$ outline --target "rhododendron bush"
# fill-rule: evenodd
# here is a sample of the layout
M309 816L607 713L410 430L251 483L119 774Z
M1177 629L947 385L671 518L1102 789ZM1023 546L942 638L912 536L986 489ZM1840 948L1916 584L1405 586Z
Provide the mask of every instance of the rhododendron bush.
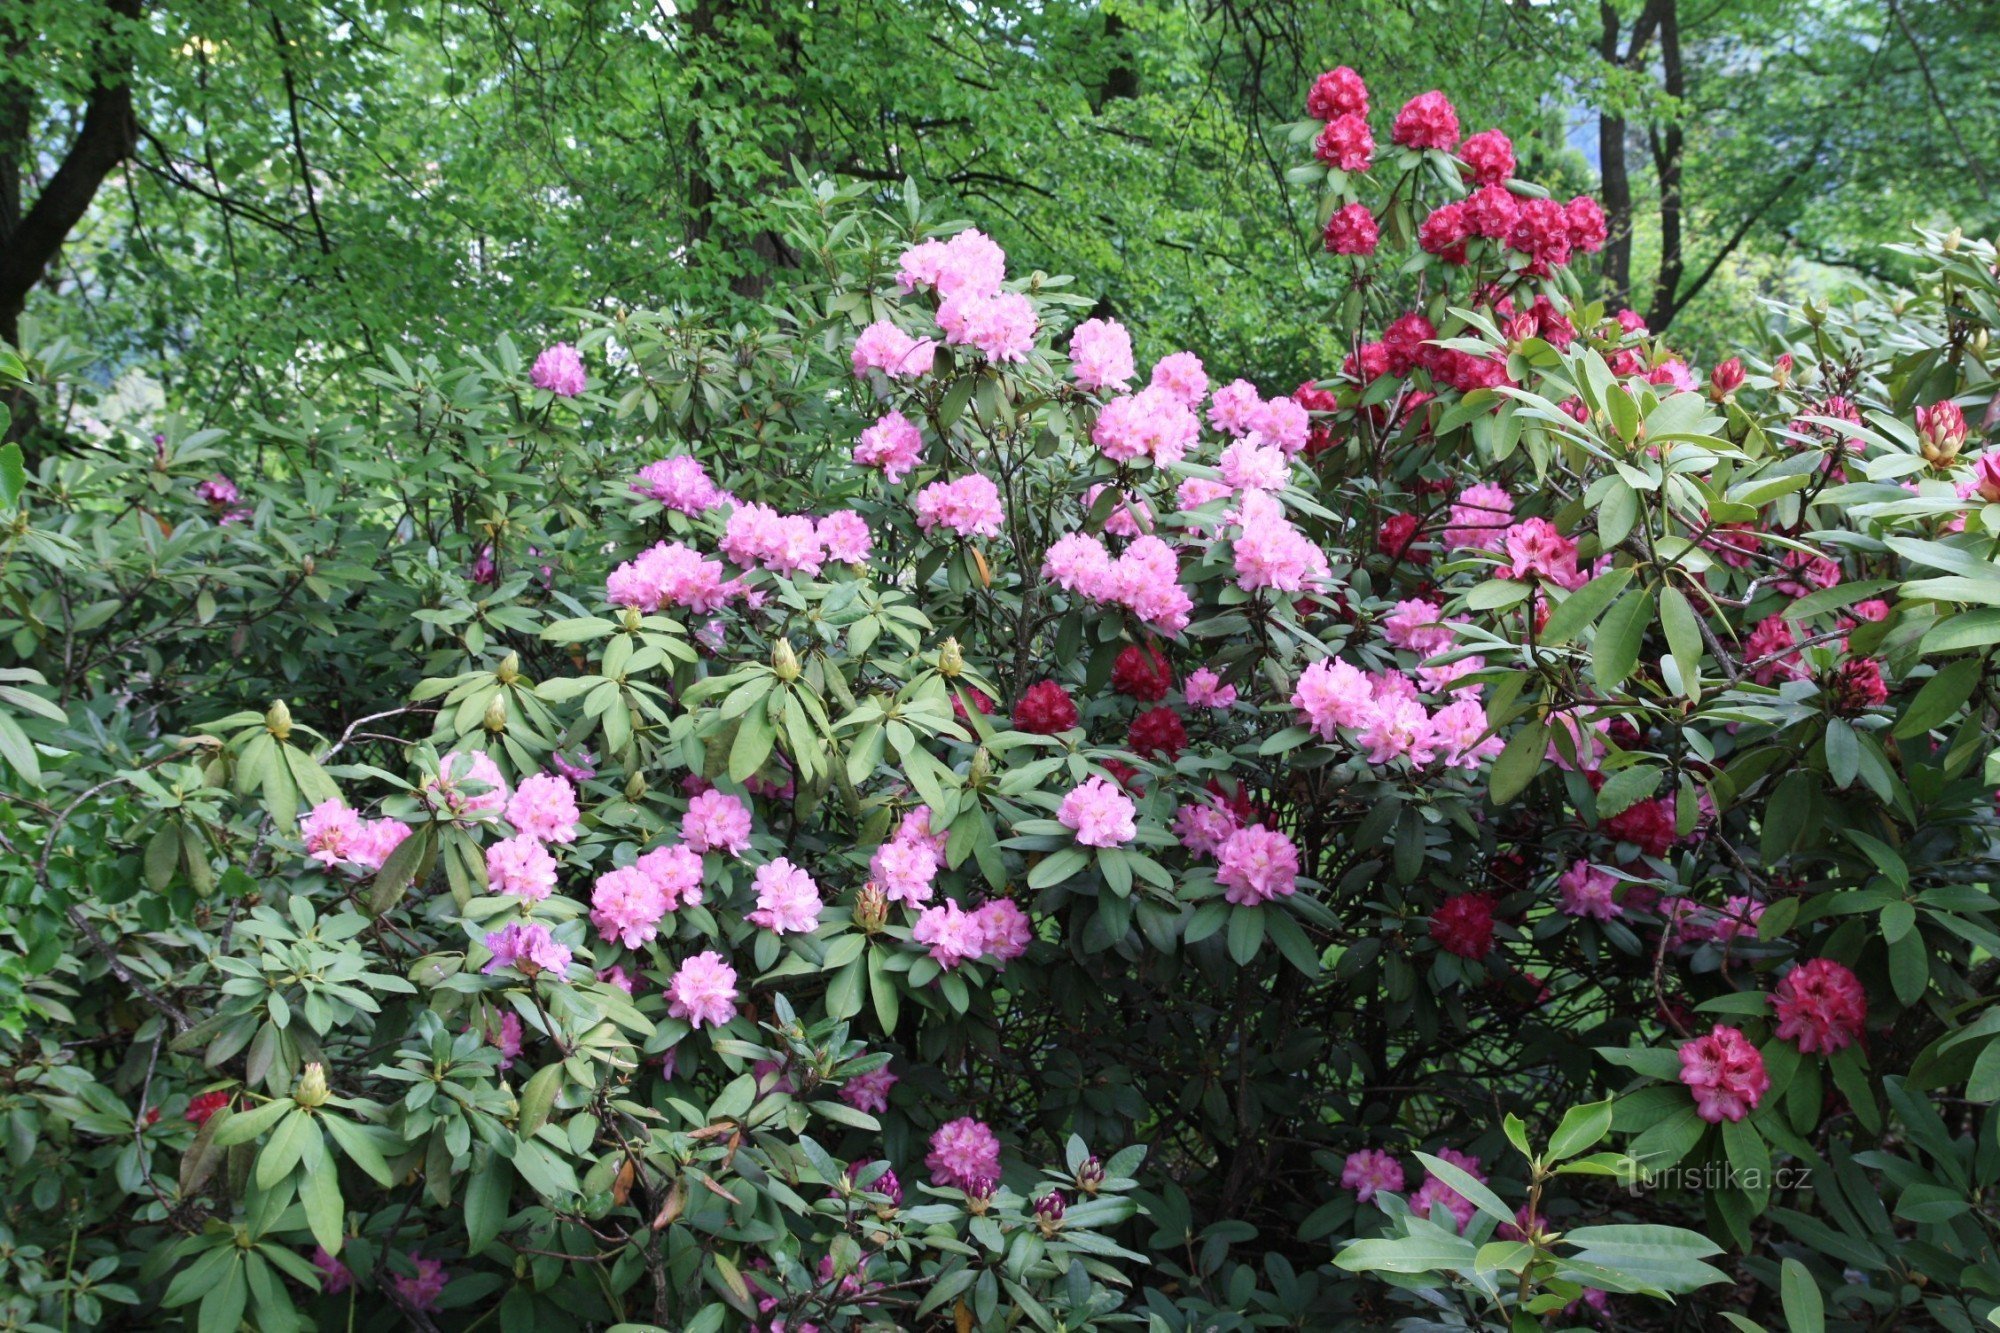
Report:
M710 329L685 314L611 310L529 357L509 338L457 365L387 353L378 421L298 419L237 442L183 424L7 477L6 630L22 663L0 688L8 889L6 1310L17 1326L812 1329L1645 1326L1976 1328L2000 1294L1983 1191L2000 1182L1991 673L2000 627L2000 468L1987 341L2000 289L1990 244L1924 232L1925 291L1776 315L1772 345L1702 365L1589 295L1574 266L1606 239L1595 202L1546 198L1498 131L1467 134L1441 91L1390 112L1344 67L1311 86L1292 179L1315 196L1345 354L1325 366L1231 367L1148 341L1053 275L1017 272L983 232L861 187L803 181L793 207L800 276L761 328Z

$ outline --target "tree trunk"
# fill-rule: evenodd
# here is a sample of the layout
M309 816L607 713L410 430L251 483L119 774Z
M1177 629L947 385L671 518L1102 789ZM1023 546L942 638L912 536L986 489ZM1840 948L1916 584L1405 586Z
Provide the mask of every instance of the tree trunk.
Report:
M1604 110L1599 117L1601 192L1608 225L1608 238L1602 254L1602 278L1607 302L1615 308L1629 303L1631 243L1633 219L1629 175L1626 156L1627 122L1623 114ZM1607 65L1619 65L1619 17L1609 0L1601 0L1602 34L1600 52Z
M1684 134L1677 119L1669 121L1653 143L1660 190L1661 261L1647 318L1649 328L1657 333L1668 327L1681 305L1681 288L1686 266L1683 225L1683 188ZM1678 29L1676 0L1662 0L1659 28L1665 93L1678 102L1686 93Z
M104 180L134 149L137 135L130 85L131 57L126 35L116 28L139 17L143 0L108 0L113 19L99 44L96 67L80 131L31 207L22 213L19 193L25 165L32 158L32 110L26 89L10 88L0 99L0 194L6 197L0 204L0 339L17 344L20 318L29 294L43 279L68 236L87 210Z

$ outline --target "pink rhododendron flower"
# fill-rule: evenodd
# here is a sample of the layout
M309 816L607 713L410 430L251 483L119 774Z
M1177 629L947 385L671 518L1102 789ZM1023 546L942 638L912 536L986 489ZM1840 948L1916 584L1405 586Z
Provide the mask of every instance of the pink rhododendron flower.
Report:
M1484 482L1471 485L1459 493L1451 508L1449 525L1444 534L1447 547L1465 549L1495 549L1504 545L1504 536L1511 525L1513 502L1510 493L1502 486Z
M923 460L923 443L920 428L900 412L891 410L863 431L852 453L853 461L858 465L880 469L889 483L897 483Z
M806 933L815 929L824 906L817 885L806 871L793 865L788 859L780 857L759 868L754 878L758 907L746 915L747 921L779 933Z
M1756 1107L1771 1084L1762 1055L1739 1029L1717 1024L1708 1035L1692 1039L1679 1046L1680 1080L1693 1092L1699 1117L1709 1122L1740 1121Z
M988 295L998 292L1005 278L1005 254L999 246L978 229L966 229L945 240L927 240L905 251L900 261L898 283L906 293L920 287L932 288L942 297L964 293Z
M999 491L992 480L974 472L951 481L933 482L918 492L914 504L918 525L926 533L941 527L964 537L980 536L999 537L1005 516Z
M933 367L936 348L934 340L913 338L887 320L880 320L868 326L858 337L852 352L851 363L855 376L862 377L870 370L879 370L891 378L914 379L929 374Z
M710 950L698 954L684 961L666 986L670 1015L688 1022L697 1029L705 1025L718 1026L726 1024L735 1016L737 996L737 973L718 952Z
M481 970L488 975L502 968L511 968L532 976L538 972L552 973L559 981L565 979L573 957L571 950L553 939L547 926L538 922L515 922L484 936L483 943L494 955Z
M679 455L648 464L640 470L631 489L661 504L667 509L697 517L725 503L729 498L713 481L699 460L689 455Z
M485 863L490 893L512 895L527 901L538 901L548 898L557 882L557 862L540 842L529 835L521 834L495 842L485 850Z
M1184 683L1184 697L1189 706L1221 710L1229 709L1237 700L1237 691L1235 685L1223 685L1215 672L1207 668L1199 668L1189 674Z
M1384 764L1403 757L1414 766L1421 767L1436 759L1438 744L1429 712L1415 699L1397 696L1385 697L1378 688L1370 717L1359 727L1356 742L1371 764Z
M1772 1008L1777 1017L1776 1036L1796 1042L1800 1052L1832 1054L1860 1040L1867 1015L1866 994L1852 970L1827 958L1804 961L1785 975L1772 994Z
M852 1108L873 1114L881 1114L887 1112L889 1092L901 1079L885 1065L880 1069L849 1077L839 1090L840 1100Z
M635 868L647 877L660 892L666 910L671 911L702 902L704 895L702 884L703 867L700 855L689 845L683 843L658 847L637 857Z
M1308 665L1297 682L1290 700L1321 740L1334 740L1339 727L1357 729L1368 725L1375 715L1374 688L1367 675L1349 663L1330 659L1322 659Z
M1179 463L1198 438L1199 422L1191 408L1168 389L1149 387L1112 399L1101 408L1092 430L1092 440L1109 460L1125 463L1145 456L1159 467Z
M656 938L658 926L668 910L664 894L654 879L634 865L612 869L599 877L593 888L590 918L604 939L635 948Z
M1197 408L1206 395L1209 381L1202 361L1194 352L1180 351L1161 358L1153 367L1149 383L1151 387L1165 391L1190 409Z
M1544 579L1566 589L1580 588L1588 578L1576 565L1577 547L1575 542L1562 536L1545 518L1533 517L1506 529L1502 544L1509 563L1500 570L1503 577L1515 579Z
M676 605L704 613L717 609L727 601L733 589L721 562L705 558L684 543L658 543L632 560L619 565L606 580L606 599L614 606L629 606L649 613Z
M1413 651L1425 658L1449 648L1455 640L1452 631L1443 621L1441 607L1422 599L1407 599L1398 602L1382 622L1383 636L1393 646Z
M963 1117L941 1125L932 1135L925 1165L938 1186L968 1190L977 1182L997 1182L1000 1172L1001 1144L989 1126L971 1117Z
M497 1026L489 1024L482 1029L482 1035L487 1043L499 1051L501 1057L498 1067L503 1070L510 1068L515 1057L520 1054L523 1046L523 1026L519 1015L511 1011L500 1015Z
M1032 300L1016 291L983 296L963 290L945 300L936 317L948 344L972 346L993 363L1021 362L1032 349L1039 323Z
M1278 501L1262 490L1244 491L1238 510L1231 517L1240 529L1231 544L1239 587L1248 592L1268 588L1290 592L1303 591L1330 578L1330 567L1322 549L1286 518Z
M1025 912L1010 898L994 898L981 905L972 915L983 940L983 954L991 957L1003 965L1023 955L1033 939L1033 927Z
M339 1260L321 1246L316 1246L312 1259L313 1264L321 1276L321 1293L328 1295L337 1295L343 1293L352 1285L353 1273Z
M344 867L356 873L372 873L379 870L388 857L411 832L407 826L394 819L365 820L337 798L330 798L317 805L301 819L301 835L309 858L329 867Z
M1186 849L1198 856L1215 856L1223 844L1240 827L1236 817L1227 806L1205 800L1182 805L1178 808L1174 828L1177 837Z
M1136 838L1135 805L1115 785L1101 777L1092 777L1068 793L1062 800L1058 814L1059 821L1075 833L1076 841L1083 846L1106 848L1122 846Z
M913 941L928 946L930 957L948 972L965 962L975 960L984 953L986 942L982 921L974 914L965 912L957 902L947 899L938 905L922 910L912 932Z
M1137 537L1152 530L1153 515L1144 500L1132 492L1126 492L1117 497L1105 519L1102 531L1111 536ZM1107 488L1103 483L1093 485L1085 492L1083 508L1087 514L1095 512L1099 498Z
M739 856L750 846L752 819L749 809L738 797L712 789L694 794L680 823L680 835L683 842L697 853L718 851L730 856Z
M498 766L489 754L481 750L454 751L440 759L438 776L423 783L425 788L438 794L447 810L459 817L503 812L509 797L509 788ZM470 789L474 783L483 789L475 793Z
M1621 909L1614 896L1617 882L1609 872L1581 859L1573 863L1558 880L1562 912L1575 917L1609 920L1621 914Z
M1255 387L1246 380L1238 379L1214 393L1207 418L1212 426L1233 436L1241 436L1256 428L1256 418L1263 401Z
M557 343L543 350L534 361L530 373L530 382L534 387L562 397L577 397L586 390L586 373L580 354L574 346L566 343Z
M1435 712L1430 719L1431 739L1445 767L1474 770L1482 763L1497 757L1506 744L1501 736L1488 734L1491 722L1483 705L1477 699L1459 698L1447 704Z
M1235 491L1282 489L1290 480L1290 462L1284 452L1275 446L1263 443L1260 436L1254 434L1232 442L1223 450L1218 468L1223 480Z
M760 566L784 575L802 573L810 577L819 575L825 550L812 517L805 515L783 515L763 504L739 504L730 514L719 547L722 554L741 568Z
M1575 250L1593 254L1602 249L1608 239L1608 223L1601 207L1595 200L1587 196L1576 196L1564 207L1564 218L1571 245Z
M1426 1172L1425 1179L1409 1201L1412 1214L1436 1221L1435 1210L1440 1207L1454 1219L1457 1230L1462 1232L1470 1222L1477 1210L1475 1205L1433 1173ZM1481 1171L1479 1158L1447 1148L1440 1148L1433 1156L1464 1171L1483 1184L1488 1177Z
M1217 850L1217 881L1224 887L1226 901L1241 906L1249 906L1294 893L1299 866L1297 848L1285 834L1257 823L1229 834Z
M815 525L815 534L828 558L838 562L859 565L867 564L871 551L872 536L865 520L854 510L845 509L832 512L818 519Z
M1401 1194L1405 1186L1405 1173L1400 1163L1386 1151L1375 1149L1362 1149L1348 1156L1343 1165L1340 1182L1343 1187L1354 1191L1359 1203L1368 1203L1379 1193Z
M568 844L576 840L580 816L573 787L566 778L551 774L535 774L523 779L508 802L505 816L518 832L545 842Z
M1069 347L1073 374L1079 385L1092 389L1124 390L1135 374L1131 338L1124 326L1113 320L1090 319L1078 325L1072 335Z

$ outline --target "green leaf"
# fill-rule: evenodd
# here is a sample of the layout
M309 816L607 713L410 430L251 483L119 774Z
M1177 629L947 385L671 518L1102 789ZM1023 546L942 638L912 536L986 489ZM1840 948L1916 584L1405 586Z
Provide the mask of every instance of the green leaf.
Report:
M1487 1186L1461 1167L1419 1151L1416 1155L1428 1171L1498 1222L1509 1225L1515 1222L1515 1210L1508 1207L1504 1201Z
M288 1098L278 1098L252 1109L223 1113L227 1117L216 1131L212 1141L216 1147L226 1147L254 1140L288 1112L296 1108L296 1104Z
M1617 770L1605 782L1596 797L1596 810L1599 820L1614 818L1656 792L1663 770L1653 766L1640 764Z
M1822 1295L1804 1264L1792 1257L1783 1260L1781 1275L1781 1299L1789 1333L1824 1333L1825 1323Z
M1681 678L1682 693L1692 700L1698 699L1700 690L1698 673L1702 644L1697 615L1685 595L1669 585L1660 590L1660 617L1671 655Z
M1231 912L1228 930L1228 948L1231 956L1239 966L1247 966L1260 950L1265 934L1265 909L1260 906L1238 906Z
M1656 609L1651 590L1641 590L1637 594L1618 600L1604 616L1595 633L1592 645L1592 674L1599 689L1607 693L1614 691L1636 668L1645 634L1652 623Z
M256 1166L256 1180L259 1187L266 1190L274 1189L286 1178L297 1164L306 1147L306 1140L309 1135L316 1136L319 1132L310 1114L295 1106L292 1113L280 1120L270 1139L258 1155Z
M365 902L369 916L380 917L396 907L417 876L420 868L428 863L435 835L433 825L425 824L418 828L391 852L376 875Z
M0 507L12 507L25 490L27 476L23 458L23 451L18 443L10 442L0 446Z
M1489 781L1490 797L1495 804L1506 804L1523 792L1540 769L1547 751L1549 729L1545 722L1537 721L1521 728L1509 741L1492 766Z
M337 1115L323 1113L320 1118L329 1132L348 1158L385 1188L394 1184L394 1178L381 1152L361 1127Z
M304 1172L299 1181L299 1194L309 1227L316 1241L331 1254L338 1255L342 1245L344 1226L343 1202L337 1172L330 1170Z
M1548 1157L1550 1161L1561 1161L1587 1151L1604 1138L1611 1128L1613 1115L1611 1098L1602 1101L1573 1107L1568 1110L1549 1140Z
M1968 657L1955 660L1937 671L1914 696L1892 733L1897 739L1908 739L1925 734L1946 721L1967 701L1983 674L1984 664L1981 659Z
M562 1063L558 1061L545 1066L536 1072L525 1085L520 1096L520 1109L517 1133L524 1138L532 1135L547 1122L555 1099L563 1084Z
M1336 1266L1351 1272L1387 1272L1413 1274L1470 1267L1476 1260L1477 1249L1470 1241L1440 1233L1391 1239L1371 1239L1352 1242L1340 1251L1333 1260Z
M1583 1227L1565 1233L1564 1240L1582 1249L1576 1257L1577 1262L1602 1266L1672 1295L1708 1285L1728 1282L1727 1276L1701 1260L1721 1252L1721 1247L1698 1233L1675 1227L1637 1224Z
M1552 646L1558 646L1571 640L1597 619L1631 580L1635 571L1630 566L1607 571L1571 594L1552 610L1539 638L1539 642Z
M497 1153L489 1153L483 1167L471 1176L465 1192L464 1211L469 1250L476 1254L497 1238L508 1216L513 1175L510 1164Z

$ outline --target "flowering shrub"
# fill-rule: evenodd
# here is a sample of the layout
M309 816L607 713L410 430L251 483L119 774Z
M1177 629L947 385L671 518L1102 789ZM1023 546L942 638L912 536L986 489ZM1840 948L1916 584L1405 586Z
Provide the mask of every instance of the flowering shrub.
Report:
M1934 291L1784 319L1785 351L1697 370L1632 317L1588 302L1570 264L1604 243L1602 212L1518 180L1515 147L1426 92L1374 136L1364 81L1338 69L1313 85L1294 179L1320 188L1327 259L1350 285L1349 353L1286 393L1097 317L1060 276L1016 273L982 233L826 183L798 200L791 319L725 334L647 312L611 313L529 361L508 341L458 367L389 358L383 421L274 425L262 475L177 421L133 447L5 466L7 634L24 664L0 686L11 939L5 971L10 1267L16 1323L184 1325L667 1328L1372 1326L1561 1327L1691 1305L1815 1327L1806 1311L1972 1328L2000 1287L1975 1200L1994 1181L1993 834L1987 655L2000 639L2000 469L1958 407L1992 394L1983 317L2000 297L1992 246L1925 234Z

